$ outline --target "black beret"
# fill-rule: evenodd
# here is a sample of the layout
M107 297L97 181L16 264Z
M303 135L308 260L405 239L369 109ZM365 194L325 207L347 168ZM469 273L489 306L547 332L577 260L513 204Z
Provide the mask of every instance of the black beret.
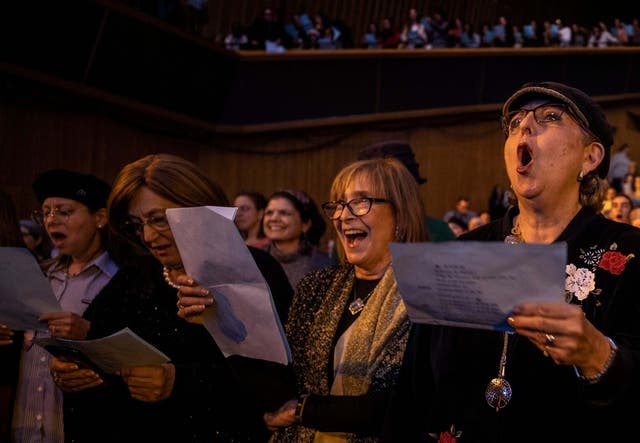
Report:
M600 178L606 178L608 173L610 158L610 149L614 142L612 129L601 107L587 94L580 90L561 83L548 81L549 82L540 82L526 83L505 102L503 108L503 115L519 108L530 100L538 98L549 98L557 100L567 105L572 115L577 119L579 124L596 136L605 149L605 155L597 170Z
M376 143L368 146L359 151L357 158L359 160L378 158L385 158L392 157L397 159L402 162L415 179L418 184L424 184L427 180L420 176L419 165L416 161L412 149L408 143L401 141L390 140Z
M81 203L87 206L92 211L107 207L107 201L110 191L110 187L107 183L91 174L85 174L62 169L52 169L39 174L33 182L32 187L39 203L42 204L46 198L52 197L67 198Z

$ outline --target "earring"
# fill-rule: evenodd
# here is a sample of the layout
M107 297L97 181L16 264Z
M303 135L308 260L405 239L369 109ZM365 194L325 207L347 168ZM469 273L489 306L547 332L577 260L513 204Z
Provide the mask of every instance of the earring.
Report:
M577 180L578 182L582 182L583 178L584 178L584 174L582 170L581 170L578 175Z
M398 225L396 225L395 230L395 241L400 240L400 230Z

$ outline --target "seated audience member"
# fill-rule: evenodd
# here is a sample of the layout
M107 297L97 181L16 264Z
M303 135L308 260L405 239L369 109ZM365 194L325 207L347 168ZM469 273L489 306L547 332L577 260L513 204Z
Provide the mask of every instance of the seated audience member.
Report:
M471 202L469 197L463 196L459 196L456 202L454 211L453 209L445 213L443 217L444 221L448 222L453 217L454 217L462 221L466 225L468 226L470 219L478 215L477 213L471 210Z
M234 200L234 204L238 209L234 222L237 226L247 245L259 248L265 248L269 243L269 239L265 236L263 226L263 219L267 201L265 197L261 193L252 191L244 191L237 194Z
M193 442L266 442L270 434L262 421L262 412L279 401L278 383L286 369L277 364L234 356L226 358L203 325L183 320L191 307L181 304L181 298L198 294L198 303L214 303L211 294L187 275L165 214L166 209L196 206L230 206L224 191L192 163L171 154L148 155L124 166L114 181L108 204L110 222L117 234L129 238L140 254L95 300L84 316L92 321L87 338L104 337L127 327L167 355L171 362L159 365L124 367L115 375L100 374L88 369L79 369L57 359L52 362L51 370L57 383L65 392L65 432L70 442L131 442L156 441ZM278 313L285 319L293 290L279 265L267 252L248 247L270 287ZM265 390L264 395L253 388ZM282 397L289 398L284 390Z
M264 231L271 243L264 248L283 266L291 284L295 288L298 283L308 272L331 265L330 257L324 252L318 249L318 244L326 228L326 223L320 214L315 203L305 192L298 190L282 190L274 193L269 197L263 220Z
M640 207L634 207L630 212L629 217L630 223L631 225L636 227L640 227Z
M630 211L633 209L634 205L631 199L628 195L620 193L615 196L612 201L611 209L607 217L608 218L617 222L630 224L630 218L629 220Z
M34 254L39 262L43 262L52 259L54 252L53 245L44 227L33 220L23 219L19 220L20 230L27 248Z
M286 330L291 348L299 396L288 401L278 410L265 414L265 421L270 428L276 430L272 442L292 442L345 441L362 442L377 441L391 388L395 383L407 339L409 320L394 277L389 242L418 242L427 240L424 221L425 214L417 183L405 167L394 158L357 161L343 168L334 179L330 194L331 201L322 205L325 214L332 221L345 253L345 264L315 271L306 276L297 287Z
M489 214L486 212L482 212L481 215L472 218L469 223L468 227L468 231L474 230L478 227L488 223L487 218L489 217L482 217L482 214Z
M615 188L609 185L606 189L604 198L602 203L601 212L604 216L608 218L611 210L614 197L618 194Z

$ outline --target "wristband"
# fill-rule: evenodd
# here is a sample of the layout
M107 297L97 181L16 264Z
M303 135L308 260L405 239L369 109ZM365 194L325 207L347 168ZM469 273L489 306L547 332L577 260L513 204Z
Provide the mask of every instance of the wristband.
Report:
M578 369L574 365L574 369L577 377L581 380L586 382L590 384L594 384L598 382L606 373L609 369L612 364L615 357L618 351L618 347L612 339L608 337L604 337L608 340L611 350L608 358L602 370L596 374L591 376L585 376L581 374Z
M303 411L308 397L308 394L304 394L306 395L301 395L298 399L294 415L294 419L296 423L301 423Z

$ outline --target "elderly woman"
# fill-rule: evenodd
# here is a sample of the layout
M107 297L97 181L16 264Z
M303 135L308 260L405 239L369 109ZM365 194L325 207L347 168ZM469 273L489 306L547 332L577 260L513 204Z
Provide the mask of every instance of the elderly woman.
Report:
M286 329L292 353L299 397L286 402L279 410L265 414L265 421L270 428L277 431L273 438L274 442L377 441L390 391L396 380L409 333L409 322L405 307L399 295L391 263L390 242L414 242L427 240L424 220L425 214L417 183L405 167L395 158L358 161L347 166L335 177L331 191L331 201L322 205L324 212L332 222L343 247L346 263L312 272L301 281L297 288Z
M88 338L102 337L127 327L169 356L171 361L164 365L128 367L121 369L118 376L102 376L89 370L76 370L57 360L53 368L61 382L67 381L66 387L72 410L64 426L74 441L126 441L225 442L265 442L270 434L262 421L263 406L250 387L261 383L271 389L263 379L275 368L267 362L239 358L231 362L224 356L203 325L187 322L176 314L185 315L185 307L177 300L185 292L202 295L208 302L212 302L211 295L185 274L180 253L164 212L170 208L202 206L228 206L229 202L221 188L193 163L171 155L159 154L145 157L126 165L115 179L109 201L109 218L116 232L126 236L150 253L123 271L124 279L108 293L96 300L89 315L92 320ZM249 248L269 285L280 316L285 316L293 293L282 267L264 251Z
M330 256L319 250L317 246L326 228L326 223L320 214L315 202L304 192L299 190L282 190L274 193L269 197L263 221L264 231L271 243L264 248L283 266L291 284L295 288L298 283L308 272L331 265Z
M478 442L517 442L622 441L633 440L640 376L640 299L637 294L640 283L640 231L628 225L605 219L599 212L604 179L607 175L610 149L613 142L612 131L601 108L584 92L561 83L543 82L525 84L505 102L503 109L505 165L517 203L504 217L463 236L463 240L504 241L511 243L541 243L566 242L568 246L565 293L567 302L547 303L524 302L514 307L509 322L516 334L440 326L414 325L407 351L397 397L393 404L385 441L421 442L429 434L439 441ZM504 369L497 391L489 383L498 373L499 367Z

